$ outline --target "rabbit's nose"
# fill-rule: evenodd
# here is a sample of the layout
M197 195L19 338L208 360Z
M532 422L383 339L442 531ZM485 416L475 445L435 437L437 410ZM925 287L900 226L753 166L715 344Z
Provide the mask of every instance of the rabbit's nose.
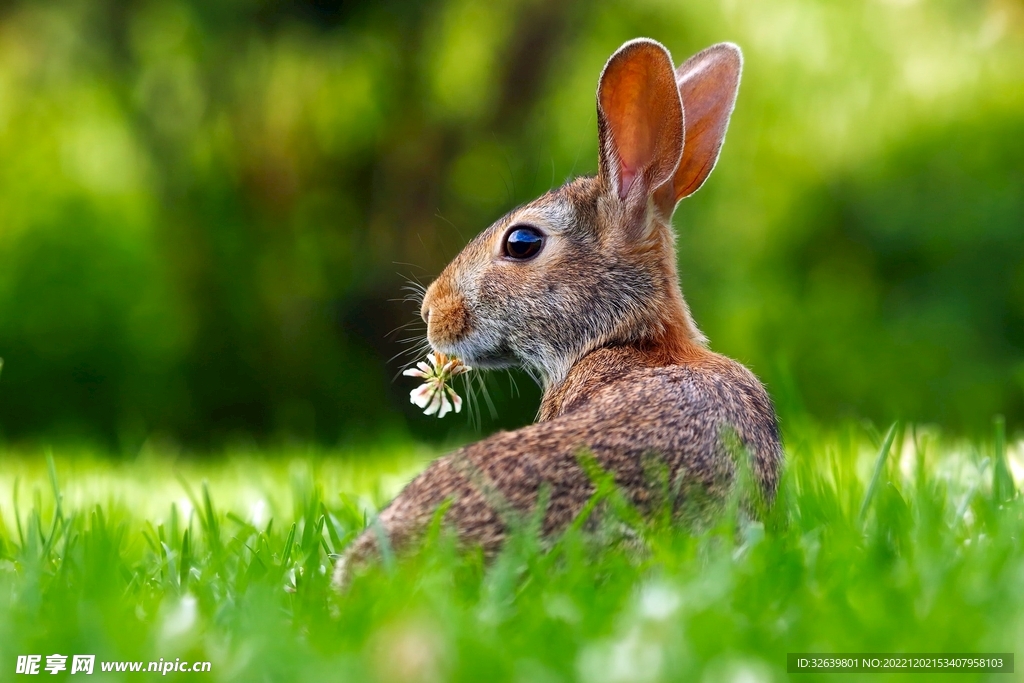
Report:
M431 313L438 296L438 285L436 280L428 287L423 296L420 312L421 317L425 323L429 324Z
M469 314L464 297L455 288L450 278L441 277L428 287L420 312L422 317L427 324L427 338L434 348L454 343L467 332L469 325Z

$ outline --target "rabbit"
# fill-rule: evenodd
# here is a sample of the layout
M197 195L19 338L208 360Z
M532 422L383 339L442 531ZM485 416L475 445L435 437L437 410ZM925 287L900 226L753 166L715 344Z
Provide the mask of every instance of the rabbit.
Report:
M735 443L748 455L755 490L768 505L773 500L784 459L773 403L759 380L743 365L709 350L680 290L671 217L677 202L699 190L717 162L738 91L743 55L736 45L724 42L705 49L676 68L665 46L644 37L625 43L610 57L600 76L597 96L599 164L598 176L577 178L506 215L473 239L426 290L421 308L430 347L480 369L524 366L542 379L543 395L536 423L514 431L500 432L436 460L405 487L337 561L334 585L343 589L355 568L365 566L381 553L381 543L398 552L413 547L444 502L444 520L465 546L481 546L486 558L498 552L509 529L509 514L538 515L543 536L551 539L572 522L596 490L579 457L587 452L639 510L649 509L658 498L645 462L652 454L662 460L676 489L723 502L736 476Z

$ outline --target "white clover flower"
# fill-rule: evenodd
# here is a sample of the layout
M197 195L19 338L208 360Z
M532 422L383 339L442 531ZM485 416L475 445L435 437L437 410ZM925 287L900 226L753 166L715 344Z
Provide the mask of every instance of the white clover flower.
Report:
M448 383L455 377L471 370L469 366L464 365L460 359L432 351L427 357L427 362L419 362L416 367L404 371L403 375L423 378L424 382L410 393L410 401L423 410L425 415L432 415L436 414L438 418L442 418L454 409L456 413L461 411L462 399Z

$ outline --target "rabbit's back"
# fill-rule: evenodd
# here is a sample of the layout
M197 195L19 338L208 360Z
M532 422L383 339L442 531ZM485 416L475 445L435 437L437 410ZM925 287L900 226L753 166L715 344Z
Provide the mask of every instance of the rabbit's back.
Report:
M703 350L689 362L664 366L638 367L624 374L621 379L563 404L562 415L588 425L592 431L585 440L603 466L616 473L617 482L641 504L651 487L650 473L643 470L644 462L660 461L667 467L673 481L690 491L702 490L713 497L721 497L730 484L737 458L749 458L750 470L764 497L770 501L774 496L783 455L774 408L762 384L746 367L725 357ZM593 362L623 364L623 353L630 362L631 350L592 353Z
M581 455L589 454L610 474L632 503L644 512L662 501L657 471L665 472L678 509L686 505L689 498L698 497L703 503L723 501L734 478L735 458L750 456L751 470L765 498L773 498L782 458L777 425L769 398L758 380L740 364L708 352L700 363L655 367L639 365L629 350L597 350L579 366L580 395L568 394L559 415L512 432L500 432L434 462L382 513L381 521L388 529L422 530L439 506L448 500L445 523L455 528L463 542L482 545L486 553L498 550L512 521L535 513L540 502L545 504L543 530L548 535L560 532L578 515L594 492L594 484L581 465ZM399 546L412 539L391 538ZM371 547L375 542L372 536L362 540ZM588 387L589 376L600 384Z

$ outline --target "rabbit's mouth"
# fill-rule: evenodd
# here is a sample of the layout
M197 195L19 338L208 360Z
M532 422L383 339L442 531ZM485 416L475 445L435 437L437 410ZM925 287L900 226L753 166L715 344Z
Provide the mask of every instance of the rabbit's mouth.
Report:
M463 339L450 344L431 344L434 351L457 357L468 365L478 369L504 369L520 365L521 361L504 340L489 344L485 340L475 339Z

